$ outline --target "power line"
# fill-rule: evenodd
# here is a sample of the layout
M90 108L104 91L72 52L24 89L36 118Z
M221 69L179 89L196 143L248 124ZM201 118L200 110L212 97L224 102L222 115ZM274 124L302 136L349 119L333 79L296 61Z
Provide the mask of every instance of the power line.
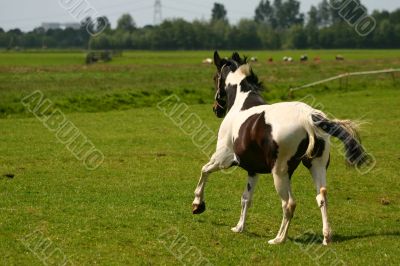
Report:
M153 21L154 25L157 25L161 23L163 19L162 18L162 7L161 0L156 0L154 6L154 16Z
M190 5L195 5L193 6L201 7L208 10L210 13L211 11L214 3L209 3L209 5L206 4L208 3L198 3L198 1L190 1L191 2ZM242 11L244 10L240 10L229 8L227 8L228 12L228 13L232 13L238 15L244 16L248 16L248 14L246 14ZM187 3L188 1L189 0L171 0L174 2L183 2ZM255 6L254 9L256 8Z
M154 8L154 21L155 25L161 23L163 19L162 12L162 8L177 11L186 14L196 14L200 16L204 16L204 12L198 9L206 10L210 12L212 7L212 3L208 6L207 2L198 3L198 2L194 0L189 0L190 4L192 8L187 9L179 7L161 5L161 0L155 0L154 6L150 6L148 5L135 7L139 4L149 0L137 0L133 2L130 0L114 4L102 6L96 9L100 13L106 13L106 16L111 17L115 17L115 14L121 14L125 12L129 12L134 13L147 9ZM43 20L55 20L66 19L69 17L69 13L66 11L56 15L39 17L21 18L15 18L7 20L1 20L0 18L0 23L10 23L25 22L24 25L28 25L28 21ZM247 16L242 12L235 10L229 9L229 12L232 13L243 16ZM110 10L108 9L115 9L120 7L125 9L123 11L105 12ZM181 5L184 0L171 0L174 2ZM231 18L236 19L236 16L231 16ZM132 8L135 10L128 11ZM186 4L189 2L185 0Z
M186 9L174 7L172 6L164 6L164 8L177 11L182 12L186 14L189 13L193 14L195 13L197 14L204 15L198 12Z

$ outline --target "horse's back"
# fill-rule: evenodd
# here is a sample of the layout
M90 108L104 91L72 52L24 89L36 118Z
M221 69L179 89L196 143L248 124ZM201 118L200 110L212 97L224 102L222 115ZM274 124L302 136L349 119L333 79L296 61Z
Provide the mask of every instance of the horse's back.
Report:
M265 123L272 127L272 135L278 139L276 140L289 138L293 133L306 133L304 126L304 122L307 118L314 110L311 106L300 102L284 102L270 105L263 105L254 107L248 110L242 112L237 118L234 127L235 134L239 130L241 125L247 121L250 117L256 114L264 113L264 117Z
M306 125L311 115L315 110L309 105L299 102L285 102L275 104L258 106L243 112L237 118L237 122L234 128L234 135L236 139L241 137L239 132L249 131L254 130L253 134L260 134L260 129L263 127L259 125L248 126L256 121L260 123L260 116L264 116L262 120L266 129L263 132L266 143L274 143L277 147L279 151L279 156L285 157L290 156L297 151L297 149L302 141L308 137ZM250 135L251 131L247 134Z

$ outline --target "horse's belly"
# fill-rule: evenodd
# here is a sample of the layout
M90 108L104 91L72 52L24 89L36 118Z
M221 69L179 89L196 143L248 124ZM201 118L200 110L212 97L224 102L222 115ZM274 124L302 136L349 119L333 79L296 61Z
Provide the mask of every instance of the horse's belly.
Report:
M271 173L274 163L270 164L267 163L267 161L266 154L261 150L252 151L248 151L240 154L236 154L236 155L239 160L239 166L250 173L254 174L258 173L260 174L264 174Z

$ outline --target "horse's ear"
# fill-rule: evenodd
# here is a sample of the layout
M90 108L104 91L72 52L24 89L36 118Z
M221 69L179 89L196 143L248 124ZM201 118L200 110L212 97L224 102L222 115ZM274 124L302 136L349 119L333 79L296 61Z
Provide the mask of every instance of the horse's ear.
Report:
M218 70L220 71L222 67L222 59L221 59L219 54L218 51L215 51L214 54L214 63Z
M234 52L232 55L232 59L238 63L241 64L243 63L243 61L240 56L237 52Z

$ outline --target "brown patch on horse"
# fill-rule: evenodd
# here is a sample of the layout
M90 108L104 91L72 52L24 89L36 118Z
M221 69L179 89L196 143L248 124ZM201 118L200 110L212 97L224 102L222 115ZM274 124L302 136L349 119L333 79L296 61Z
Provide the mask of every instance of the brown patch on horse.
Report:
M264 105L266 104L262 97L257 93L255 92L250 92L248 96L245 100L243 105L241 109L242 111L247 110L251 108L257 106Z
M265 112L261 113L252 115L241 125L238 137L234 143L234 151L239 159L239 166L251 173L270 173L276 161L278 152L278 144L273 140L271 132L273 127L265 122Z
M226 90L227 98L227 110L229 111L232 107L236 100L237 89L237 85L236 84L234 85L228 84L228 85L225 90Z
M320 193L325 199L327 195L327 189L325 187L321 187L320 189Z

